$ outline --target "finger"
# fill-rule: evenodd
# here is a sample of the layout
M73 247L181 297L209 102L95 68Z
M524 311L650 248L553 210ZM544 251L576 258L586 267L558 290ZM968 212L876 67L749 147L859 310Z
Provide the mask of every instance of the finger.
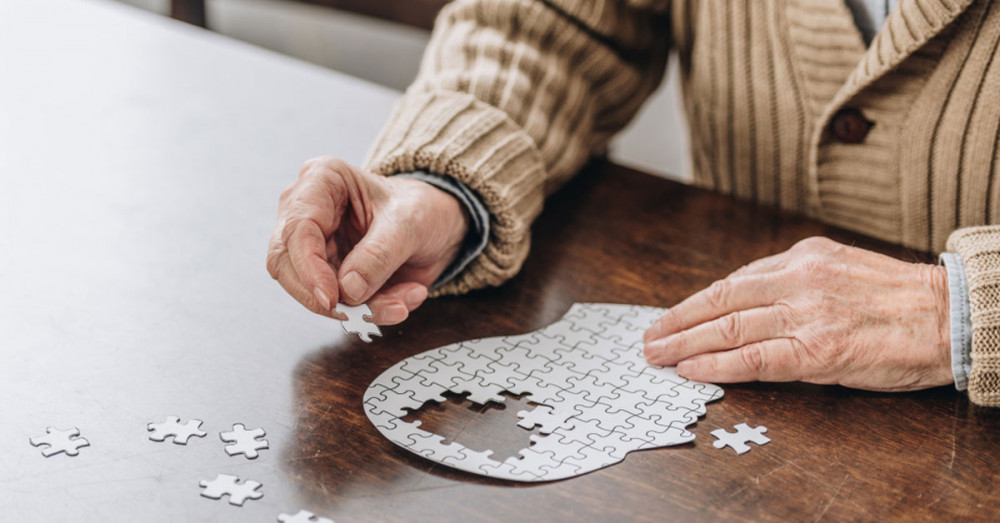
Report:
M788 260L787 252L783 252L778 254L773 255L753 261L741 267L732 273L730 277L746 276L756 274L763 274L771 272L779 271L785 268Z
M332 310L339 298L339 286L336 275L327 258L327 241L319 225L311 219L304 219L295 223L287 241L289 258L301 284L312 293L317 303L328 311Z
M396 220L376 218L367 232L345 257L340 270L340 287L344 301L353 304L365 302L377 292L393 274L413 253L412 239L403 233L400 225Z
M394 325L402 322L408 317L409 313L417 308L426 300L428 292L427 287L415 282L408 282L391 286L376 293L367 303L372 311L374 323L381 325Z
M712 283L709 287L693 295L670 309L645 332L643 340L647 343L676 333L736 311L771 305L786 295L785 284L781 281L782 273L764 273L766 274L731 277Z
M302 284L314 294L318 302L328 304L331 310L338 301L339 289L335 269L336 263L331 264L327 239L338 229L351 192L339 167L341 161L308 161L297 182L282 195L279 213L282 219L275 234L288 249L290 257Z
M301 280L288 256L284 254L274 262L269 264L269 270L273 267L272 274L286 292L308 309L315 313L340 320L347 319L343 315L328 307L325 302L318 299L315 293L302 284Z
M729 350L749 344L783 336L787 331L786 316L778 306L769 306L734 312L691 328L645 344L644 353L650 364L664 366L672 366L679 362L703 353Z
M690 380L720 383L732 383L756 381L769 381L773 382L794 381L802 377L807 369L803 369L800 363L800 353L797 349L797 342L792 338L778 338L745 345L739 348L721 352L703 354L680 362L677 366L678 374Z

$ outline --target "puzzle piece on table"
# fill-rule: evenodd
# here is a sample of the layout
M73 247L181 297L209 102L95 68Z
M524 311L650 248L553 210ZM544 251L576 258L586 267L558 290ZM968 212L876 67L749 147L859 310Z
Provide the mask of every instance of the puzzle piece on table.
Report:
M201 496L212 499L221 500L223 496L228 496L228 501L231 505L242 506L245 501L249 499L260 499L264 494L259 490L262 485L258 482L250 480L241 482L237 476L222 474L218 474L214 480L210 481L202 480L199 484L202 489Z
M343 320L341 323L343 330L348 334L357 334L362 341L369 343L373 342L371 335L382 336L379 327L374 323L367 321L373 318L373 313L367 304L352 306L341 303L336 304L336 311L347 316L347 320Z
M280 523L334 523L334 521L330 519L317 516L311 512L304 510L300 510L299 512L293 515L281 514L277 518Z
M173 443L182 445L186 445L188 441L191 437L203 437L208 434L200 429L203 422L197 419L191 419L184 423L180 423L180 418L176 416L168 416L165 422L159 423L147 423L147 431L150 431L149 439L157 442L163 442L168 438L173 438Z
M731 447L738 455L748 452L751 448L746 443L751 442L761 445L768 444L771 440L762 434L768 430L763 426L752 428L745 423L741 423L734 426L737 432L731 433L721 428L710 432L718 440L713 442L713 446L719 450L727 446Z
M80 448L91 446L87 439L80 437L80 430L75 427L63 430L51 426L46 428L46 435L29 439L30 445L41 448L41 452L44 457L50 457L57 454L62 453L68 456L78 456Z
M664 313L665 309L629 305L576 304L558 321L542 329L526 334L470 340L428 351L400 361L374 380L364 395L365 412L379 431L393 443L438 463L476 474L518 481L548 481L576 476L622 461L629 452L690 442L695 435L685 429L706 413L706 404L723 396L722 389L714 385L692 382L677 375L674 369L649 366L642 354L642 332ZM443 437L420 428L420 422L406 422L401 419L429 402L442 402L446 391L466 395L473 403L504 402L503 391L519 396L526 394L535 408L518 412L518 426L530 430L540 426L529 447L502 462L493 458L490 450L476 452L455 441L445 445Z
M242 424L237 423L233 425L233 430L228 432L220 432L220 439L224 442L232 444L224 446L226 453L231 457L242 453L248 459L256 459L259 455L258 451L269 448L269 444L267 440L262 439L266 434L263 428L258 428L249 430Z

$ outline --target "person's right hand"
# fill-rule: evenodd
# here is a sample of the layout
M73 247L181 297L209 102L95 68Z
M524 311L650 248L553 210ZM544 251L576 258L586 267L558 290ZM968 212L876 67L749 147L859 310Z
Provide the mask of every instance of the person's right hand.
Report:
M338 301L353 305L367 302L377 324L389 325L401 322L426 299L428 288L456 258L468 229L468 218L462 204L451 195L425 182L407 178L377 176L337 159L324 157L306 161L298 179L281 194L277 224L270 240L267 258L268 271L290 295L313 312L340 319L344 318L334 310Z

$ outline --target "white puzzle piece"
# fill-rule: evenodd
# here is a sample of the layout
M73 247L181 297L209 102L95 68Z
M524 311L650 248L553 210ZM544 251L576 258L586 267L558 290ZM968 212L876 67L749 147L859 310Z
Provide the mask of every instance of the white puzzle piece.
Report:
M737 432L731 433L722 428L711 431L711 434L718 439L712 445L718 449L722 449L727 446L731 447L738 455L748 452L752 448L745 443L752 442L761 445L768 444L771 440L762 434L768 430L765 426L760 426L752 428L745 423L741 423L734 426Z
M436 462L476 474L525 482L548 481L576 476L622 461L630 451L687 443L695 438L686 428L706 412L706 404L723 396L719 386L689 381L677 375L675 369L649 366L642 355L642 334L666 309L628 305L598 304L575 304L563 318L544 329L523 335L471 340L424 352L401 361L381 374L368 388L364 398L366 414L379 431L393 443ZM529 430L537 426L541 435L531 435L532 445L502 462L491 458L491 451L475 452L458 443L443 444L444 437L419 429L420 422L405 423L401 418L430 401L442 402L442 392L469 393L468 399L478 404L504 401L503 390L516 395L530 393L529 400L537 405L531 410L519 412L519 426Z
M218 474L216 478L212 481L202 480L199 484L202 489L201 494L204 497L217 500L221 500L223 496L228 496L228 502L233 505L238 506L242 506L247 499L260 499L264 494L259 490L262 485L258 482L250 480L241 482L237 476L222 474Z
M78 456L80 448L87 447L91 444L84 438L80 437L80 430L75 427L64 430L53 427L47 427L45 436L29 438L31 446L40 447L42 455L47 458L60 453L63 453L68 456Z
M355 306L338 303L335 308L337 312L346 315L348 319L341 322L343 330L348 334L357 334L362 341L369 343L373 341L371 335L381 336L380 328L375 324L369 321L372 317L372 312L366 303Z
M163 442L168 438L173 438L173 443L182 445L186 445L188 441L191 437L203 437L208 434L200 429L203 422L201 420L191 419L184 423L180 423L180 418L176 416L168 416L165 422L157 423L147 423L147 429L150 433L148 437L151 441Z
M256 459L259 455L258 451L269 448L269 444L267 440L263 439L266 434L263 428L258 428L249 430L242 424L238 423L233 425L233 430L228 432L220 432L220 438L222 441L230 444L225 446L226 453L230 456L242 454L248 459Z

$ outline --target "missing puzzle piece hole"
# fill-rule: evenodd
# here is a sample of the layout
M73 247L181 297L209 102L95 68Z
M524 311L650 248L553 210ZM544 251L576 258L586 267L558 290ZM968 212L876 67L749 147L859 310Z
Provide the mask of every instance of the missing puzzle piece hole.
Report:
M504 403L489 402L483 406L468 400L468 393L460 394L449 391L442 394L445 402L427 402L419 408L408 412L401 420L409 423L419 421L421 429L444 437L444 443L458 443L474 451L492 450L491 459L502 462L510 457L520 457L520 452L535 443L529 439L533 433L543 438L537 429L525 429L517 425L520 420L517 413L523 410L532 410L538 405L530 400L530 393L516 395L505 391L500 393L505 399Z

